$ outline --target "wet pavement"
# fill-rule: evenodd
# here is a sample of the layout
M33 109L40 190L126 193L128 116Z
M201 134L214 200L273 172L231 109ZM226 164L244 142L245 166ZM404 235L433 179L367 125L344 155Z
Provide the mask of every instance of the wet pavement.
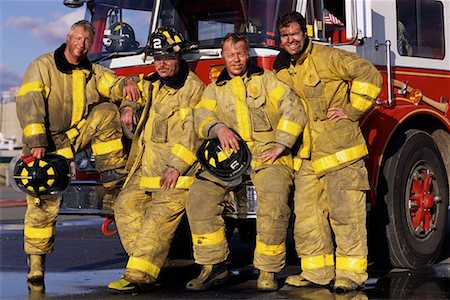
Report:
M193 263L190 251L183 247L180 237L175 238L170 257L157 283L149 293L133 295L113 295L105 288L109 282L118 279L122 274L127 258L117 235L104 237L100 229L103 219L99 217L62 216L58 217L54 252L48 255L46 269L45 293L36 289L29 293L26 278L26 257L23 251L23 215L25 210L22 194L0 187L0 299L169 299L338 299L450 299L450 230L448 230L444 248L438 263L432 266L416 270L393 269L389 270L369 265L369 276L364 290L345 294L336 294L325 288L296 288L284 286L278 291L270 293L260 293L255 291L257 273L251 266L253 244L241 242L237 234L232 237L230 245L231 251L230 262L231 275L226 285L208 291L196 293L188 292L184 288L187 281L198 275L199 267ZM294 252L289 254L287 267L277 276L281 287L287 276L299 272ZM288 244L288 248L292 248L292 244Z

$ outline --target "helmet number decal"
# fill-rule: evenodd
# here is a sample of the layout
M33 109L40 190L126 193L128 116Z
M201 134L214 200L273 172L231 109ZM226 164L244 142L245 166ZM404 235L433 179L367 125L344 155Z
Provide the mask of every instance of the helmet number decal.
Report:
M154 49L158 49L162 48L162 42L160 38L157 38L153 39L153 47Z

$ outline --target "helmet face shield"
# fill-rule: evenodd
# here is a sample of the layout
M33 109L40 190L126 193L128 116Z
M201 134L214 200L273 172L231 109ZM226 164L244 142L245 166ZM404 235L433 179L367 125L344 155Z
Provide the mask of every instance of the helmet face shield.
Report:
M251 160L252 158L251 153L245 142L241 139L239 139L239 151L235 152L231 150L228 153L222 150L218 137L213 139L204 141L197 152L197 158L204 169L217 178L226 181L231 181L236 179L243 175L247 171L250 166Z
M44 195L54 195L63 193L70 184L71 178L70 166L69 161L60 155L52 154L47 154L44 158L38 159L30 155L23 156L12 160L10 166L13 175L11 179L11 183L13 187L34 197L38 197Z

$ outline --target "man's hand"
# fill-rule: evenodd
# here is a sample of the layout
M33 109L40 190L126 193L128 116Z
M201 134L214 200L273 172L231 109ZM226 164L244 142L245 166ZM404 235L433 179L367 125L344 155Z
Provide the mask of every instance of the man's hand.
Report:
M44 147L35 147L37 148L33 148L30 150L30 154L35 157L35 158L40 159L44 157L46 152L46 148Z
M230 147L236 153L239 149L239 144L238 142L239 138L232 130L225 126L224 126L219 129L217 133L219 140L220 141L222 150L227 153L228 152L229 152Z
M348 118L343 109L344 108L339 108L333 107L328 110L327 115L328 120L333 121L331 122L336 122L342 119L348 119Z
M140 95L140 91L137 85L132 79L128 79L122 91L122 94L125 99L130 99L128 100L136 101L139 99Z
M269 150L265 151L259 155L259 158L262 159L262 162L267 162L267 161L271 164L275 161L278 156L284 151L286 147L283 145L277 144L274 146Z
M162 188L167 191L171 189L171 188L175 188L178 178L180 174L178 170L172 167L168 167L161 175L160 184L161 188Z
M122 126L126 128L130 131L132 131L137 123L136 115L133 108L129 106L126 106L121 109L121 116L120 114L121 122Z

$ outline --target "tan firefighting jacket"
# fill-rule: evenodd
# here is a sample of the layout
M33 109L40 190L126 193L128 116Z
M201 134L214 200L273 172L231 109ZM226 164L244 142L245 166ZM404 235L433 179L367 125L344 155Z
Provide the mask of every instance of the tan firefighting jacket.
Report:
M306 115L300 102L295 94L289 87L278 80L271 71L265 71L251 62L248 68L247 77L243 78L239 76L230 78L226 69L222 71L215 83L211 83L205 90L200 101L195 110L195 127L201 139L210 139L215 137L215 130L210 129L218 124L224 124L237 132L247 144L253 156L252 161L253 168L263 165L258 157L261 153L272 148L277 143L291 149L297 138L302 131L307 122ZM293 167L292 155L281 155L274 163Z
M200 144L200 141L195 133L193 119L193 109L200 99L205 85L194 73L190 71L186 62L182 61L179 73L170 81L162 85L162 81L157 73L152 73L137 84L141 90L143 103L126 101L120 107L131 106L137 110L142 109L142 114L137 126L132 147L126 169L131 169L129 178L138 168L142 168L142 176L140 186L148 190L160 190L160 175L168 167L172 167L181 172L175 188L188 189L193 180L196 159L196 151Z
M372 107L374 101L381 90L382 78L376 68L368 61L362 58L357 54L308 42L307 47L295 64L291 63L289 54L282 49L274 64L277 78L290 86L301 98L307 109L310 121L303 135L303 144L298 154L299 159L311 158L315 173L319 175L344 167L367 155L368 151L365 140L359 127L358 121L362 115ZM328 121L327 116L328 109L334 107L343 108L348 118L334 122ZM301 164L296 164L298 169Z
M76 137L77 133L89 111L89 106L100 101L103 96L115 100L121 99L125 78L118 77L110 70L97 64L91 64L87 58L77 66L71 65L64 56L65 43L53 52L42 55L31 63L24 76L16 99L17 115L23 130L23 137L24 149L39 147L46 147L50 151L55 151L58 146L62 144L64 140ZM74 156L68 148L66 153L57 153L70 158Z

